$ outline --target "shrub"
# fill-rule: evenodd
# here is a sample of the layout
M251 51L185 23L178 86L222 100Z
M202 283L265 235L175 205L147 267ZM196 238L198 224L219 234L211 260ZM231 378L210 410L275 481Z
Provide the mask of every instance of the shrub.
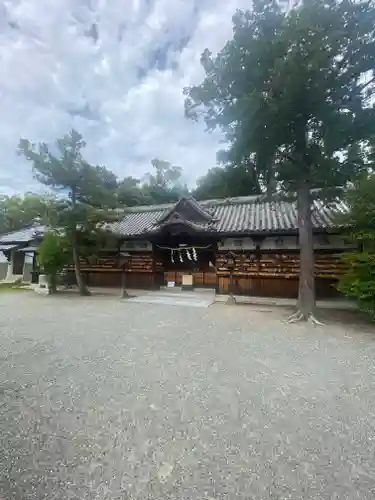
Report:
M375 252L355 252L344 254L342 257L347 266L347 273L339 280L338 289L347 296L356 300L360 308L371 316L372 319L375 320Z
M43 271L47 276L49 288L49 292L52 293L56 292L57 284L57 276L59 272L61 272L64 267L69 261L70 255L68 242L64 237L52 232L46 232L42 242L37 251L37 261Z

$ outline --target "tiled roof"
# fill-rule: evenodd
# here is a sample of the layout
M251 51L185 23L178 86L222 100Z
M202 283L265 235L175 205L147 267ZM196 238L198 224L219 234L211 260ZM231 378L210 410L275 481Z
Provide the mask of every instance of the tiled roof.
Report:
M285 232L297 230L297 210L296 203L282 201L262 202L255 196L218 200L209 200L198 203L204 210L212 216L213 220L206 223L199 224L199 228L220 233L248 233ZM132 237L158 230L157 222L172 209L175 204L165 204L148 206L130 207L125 209L123 220L108 225L108 229L120 235ZM320 230L337 228L336 215L346 213L349 208L340 200L327 205L321 201L315 200L312 212L312 221L314 229ZM0 236L0 243L27 243L45 230L45 226L34 226Z
M295 202L276 201L268 202L260 202L258 197L251 196L221 200L210 200L199 203L214 219L213 223L202 224L201 227L220 233L273 232L284 232L297 230L297 208ZM172 204L126 208L126 214L122 220L111 225L111 230L125 236L137 236L157 230L156 223L166 213L171 211ZM347 212L347 206L340 200L327 205L317 199L313 204L312 215L313 228L323 230L337 227L336 216Z
M44 233L45 227L41 225L34 225L17 231L9 232L5 234L0 235L0 243L26 243L32 240L39 235Z
M176 203L171 205L171 207L163 212L162 216L155 223L159 225L164 222L174 213L180 209L184 209L188 204L195 214L194 222L198 222L196 218L198 216L200 222L204 221L209 222L212 220L212 216L203 205L198 203L194 198L191 197L187 198L182 198Z

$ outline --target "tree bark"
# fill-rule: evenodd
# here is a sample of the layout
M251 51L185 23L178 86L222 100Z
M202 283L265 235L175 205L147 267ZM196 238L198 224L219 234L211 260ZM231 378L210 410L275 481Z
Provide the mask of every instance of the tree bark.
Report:
M77 240L77 226L74 222L74 228L72 234L72 247L73 259L75 271L76 280L80 295L83 296L90 296L91 294L82 277L79 258ZM73 211L75 210L77 201L76 190L73 186L71 192L72 205Z
M53 294L57 293L57 278L56 274L50 274L52 275L48 275L48 292L49 294Z
M300 252L300 273L299 282L298 309L302 316L302 319L307 320L315 314L316 303L315 292L314 254L311 211L311 202L310 187L307 180L303 180L299 183L297 195L298 223Z
M90 296L91 294L82 277L78 252L76 243L74 243L72 253L73 251L73 259L77 284L79 291L80 295L85 296Z

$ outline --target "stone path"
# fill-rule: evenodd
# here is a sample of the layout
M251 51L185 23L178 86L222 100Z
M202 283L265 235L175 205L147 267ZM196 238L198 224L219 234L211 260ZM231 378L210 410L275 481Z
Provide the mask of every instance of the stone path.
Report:
M375 333L367 326L353 327L344 319L341 326L332 325L320 328L282 323L288 312L278 309L261 312L249 306L228 307L216 304L208 308L171 307L121 300L117 297L39 296L33 293L2 292L0 298L0 498L6 500L362 500L375 499Z
M155 304L173 306L182 306L203 308L207 308L215 302L215 293L210 291L200 292L196 290L192 292L184 291L172 291L162 290L160 291L155 291L129 299L128 302L131 302L147 304Z

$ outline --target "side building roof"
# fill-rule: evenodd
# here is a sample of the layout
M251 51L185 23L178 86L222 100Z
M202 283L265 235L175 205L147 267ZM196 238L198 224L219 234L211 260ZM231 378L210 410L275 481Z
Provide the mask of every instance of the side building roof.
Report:
M19 243L19 244L26 243L43 235L46 229L44 225L33 225L28 227L18 230L1 234L0 235L0 243L4 244L8 244Z

